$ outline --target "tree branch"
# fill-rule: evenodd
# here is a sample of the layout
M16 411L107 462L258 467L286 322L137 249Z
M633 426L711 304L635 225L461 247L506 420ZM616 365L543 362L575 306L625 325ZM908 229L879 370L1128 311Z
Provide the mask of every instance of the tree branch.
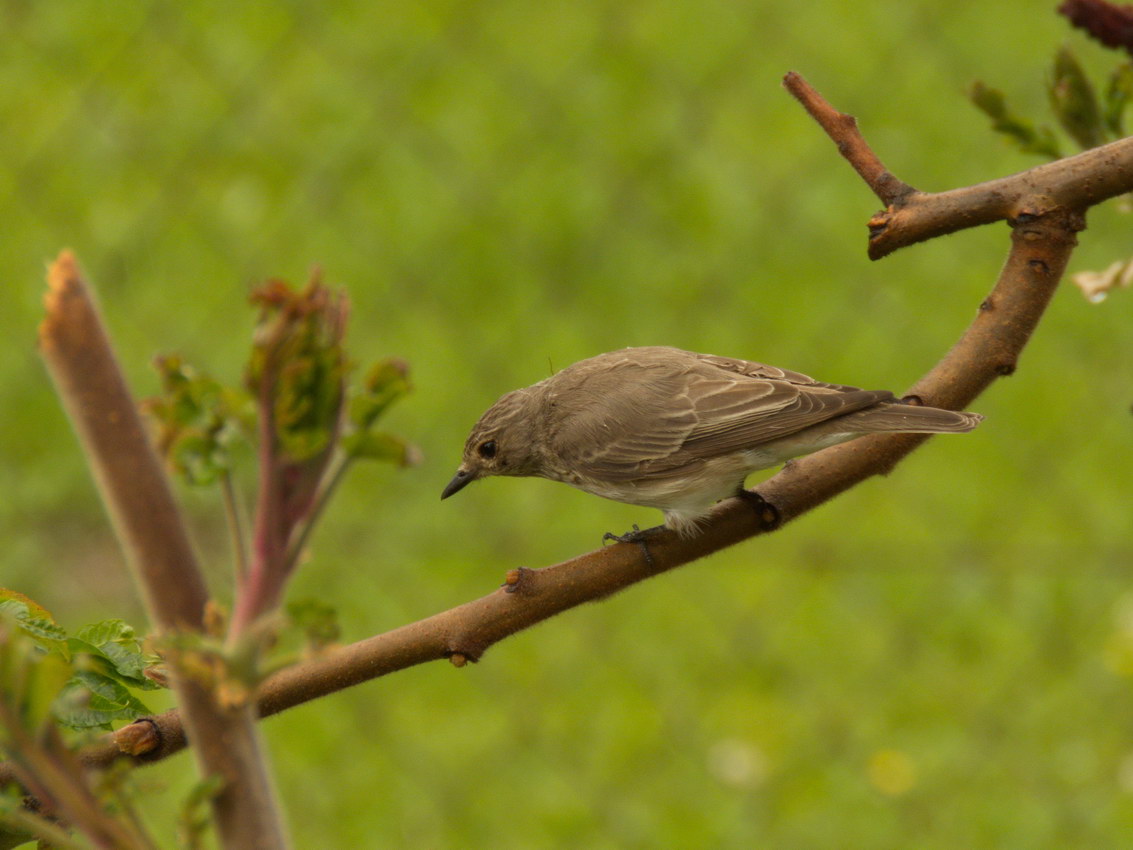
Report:
M458 666L479 657L497 641L580 604L602 598L631 585L767 531L744 500L732 499L720 504L700 535L687 540L663 530L650 537L648 560L636 544L614 544L543 569L510 571L506 586L482 598L281 671L267 680L258 694L261 717L416 664L448 657ZM929 405L963 408L997 378L1012 373L1022 350L1041 317L1063 273L1085 219L1079 209L1133 188L1133 169L1121 168L1121 179L1105 173L1113 164L1112 159L1073 157L1066 167L1077 173L1082 167L1091 185L1111 187L1092 194L1086 203L1062 206L1041 199L1072 196L1049 188L1071 182L1056 162L1006 180L1034 187L1034 193L1020 197L1033 214L1014 216L1011 252L991 294L982 302L976 318L942 360L910 389L910 394ZM792 462L755 491L774 506L783 525L872 475L885 474L927 438L922 435L875 435L845 443ZM143 736L148 742L130 751L149 750L138 761L161 759L184 746L185 734L176 710L120 729L114 736L124 741ZM995 220L980 204L1001 208L1001 199L972 189L948 193L967 202L953 210L952 231L975 219ZM890 180L879 160L860 146L845 147L863 164L859 171L875 191L891 194L901 181ZM103 764L121 754L112 737L82 754L88 763ZM807 111L826 114L815 92ZM856 134L856 129L837 118L838 133Z
M166 476L147 437L137 407L116 360L98 310L70 252L64 251L49 270L45 318L40 329L40 348L60 396L81 441L137 586L157 627L165 633L200 631L208 593ZM281 848L287 846L266 765L261 755L254 707L222 708L202 684L179 673L173 664L173 684L193 739L202 774L224 776L225 787L212 801L223 846L234 848Z
M39 332L40 348L59 395L78 434L135 579L150 614L162 629L185 630L199 628L208 594L177 507L160 464L151 447L133 399L115 359L100 316L71 253L65 250L49 268L46 315Z
M968 228L1003 220L1024 222L1065 209L1082 210L1131 191L1133 184L1133 136L1104 145L1009 176L964 188L933 194L916 192L905 197L871 218L869 252L870 259L879 259L903 247Z
M913 187L905 183L888 171L861 135L855 117L834 109L798 72L790 72L784 77L783 85L799 102L835 143L839 151L882 202L889 205L916 191Z
M967 228L1003 220L1033 219L1061 209L1083 210L1129 191L1133 181L1133 136L1003 178L971 186L935 194L916 191L889 173L861 136L854 118L836 110L798 74L792 71L784 77L784 86L801 102L859 174L888 207L870 220L869 258L877 260L901 248Z

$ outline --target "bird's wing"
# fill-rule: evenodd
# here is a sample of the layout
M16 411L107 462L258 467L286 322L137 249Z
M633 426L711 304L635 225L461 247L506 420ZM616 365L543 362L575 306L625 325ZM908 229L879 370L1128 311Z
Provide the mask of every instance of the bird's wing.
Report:
M757 446L843 414L892 398L891 394L817 382L807 376L752 362L703 355L678 363L636 363L629 359L611 364L610 369L586 376L588 405L560 410L559 427L552 437L556 452L571 471L608 480L630 480L644 473L671 475L701 464L706 459Z
M710 458L765 444L834 418L894 398L890 392L820 384L798 384L787 380L699 377L689 382L688 393L698 422L683 444L682 451L696 458Z
M687 439L682 449L693 457L707 458L755 447L798 432L817 424L893 398L892 393L816 381L807 375L756 362L701 354L688 382L688 393L697 418L697 425Z
M805 374L753 361L702 354L693 355L700 365L714 367L720 370L754 378L785 381L802 387L819 387L839 390L854 391L857 387L820 382Z
M562 460L566 469L584 476L613 481L631 480L641 475L641 465L667 458L677 452L696 426L697 420L691 400L681 394L682 378L675 370L624 363L605 373L586 375L586 393L561 393L554 434L549 435L556 456Z

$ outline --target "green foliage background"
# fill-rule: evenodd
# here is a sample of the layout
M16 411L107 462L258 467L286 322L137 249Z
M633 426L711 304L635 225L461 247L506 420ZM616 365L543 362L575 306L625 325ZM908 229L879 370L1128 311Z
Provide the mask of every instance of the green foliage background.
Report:
M302 281L315 263L354 300L353 346L360 362L395 353L412 363L417 392L392 415L389 426L421 445L426 462L415 470L359 469L343 490L293 591L337 605L348 640L376 633L491 591L511 566L549 564L597 546L602 533L659 517L545 482L492 480L440 504L468 427L495 397L585 356L627 345L665 344L773 362L829 380L901 390L936 360L968 321L996 275L1009 241L1005 225L955 235L872 264L865 259L865 222L878 204L779 84L794 68L858 121L889 168L918 187L937 191L1035 165L994 137L961 92L976 77L1003 88L1021 113L1045 112L1044 78L1056 46L1068 40L1095 71L1115 63L1044 7L978 2L877 4L685 2L303 3L2 3L0 70L0 259L4 278L0 372L0 583L31 594L66 626L139 612L79 452L33 348L45 260L72 246L93 281L136 391L153 393L152 354L175 349L220 377L236 380L252 318L244 303L251 284L270 275ZM1133 596L1130 592L1131 295L1093 306L1065 287L1016 373L973 406L989 418L973 435L934 441L885 480L874 480L785 530L564 616L493 649L481 664L458 671L440 663L402 673L269 720L265 727L298 847L1003 847L1118 846L1133 826ZM1094 269L1128 253L1128 221L1111 205L1094 213L1073 266ZM217 586L226 575L222 527L211 495L184 493ZM184 756L142 774L165 784L168 807L191 781ZM150 818L170 835L161 804Z

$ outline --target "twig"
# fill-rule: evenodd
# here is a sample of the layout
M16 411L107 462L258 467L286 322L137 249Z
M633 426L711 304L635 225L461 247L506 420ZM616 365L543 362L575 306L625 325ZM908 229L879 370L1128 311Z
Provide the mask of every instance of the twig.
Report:
M294 570L314 529L334 494L356 459L352 456L339 456L333 463L332 470L327 474L326 482L318 494L310 512L302 524L296 537L289 542L284 563L286 572Z
M245 540L243 507L240 496L234 484L231 470L224 469L220 475L221 490L224 503L226 520L232 550L235 580L238 585L246 579L248 567L248 557Z
M999 221L1026 222L1061 209L1082 210L1130 191L1133 180L1133 136L996 180L940 193L918 192L892 175L863 140L852 117L834 109L795 71L785 76L784 84L837 145L839 150L888 208L870 219L869 257L875 260L913 244L964 229Z
M839 152L851 165L869 187L887 207L917 190L905 183L888 171L860 134L855 117L835 110L798 72L790 72L784 77L783 85L801 104L837 145Z
M281 567L286 543L284 536L284 485L278 458L278 441L276 432L275 413L271 390L278 373L279 364L273 359L266 364L255 390L258 399L259 417L257 424L259 444L257 449L259 482L253 524L250 562L236 588L236 597L228 635L231 646L254 621L278 602L285 578Z

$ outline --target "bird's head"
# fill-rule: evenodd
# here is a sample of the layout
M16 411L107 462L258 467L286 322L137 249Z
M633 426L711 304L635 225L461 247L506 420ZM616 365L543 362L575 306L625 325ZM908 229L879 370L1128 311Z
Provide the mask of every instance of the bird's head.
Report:
M539 423L540 409L538 392L534 386L511 392L503 396L487 410L473 428L465 444L461 463L454 477L444 489L441 498L446 499L477 479L496 475L523 476L539 475L541 471L541 441Z

